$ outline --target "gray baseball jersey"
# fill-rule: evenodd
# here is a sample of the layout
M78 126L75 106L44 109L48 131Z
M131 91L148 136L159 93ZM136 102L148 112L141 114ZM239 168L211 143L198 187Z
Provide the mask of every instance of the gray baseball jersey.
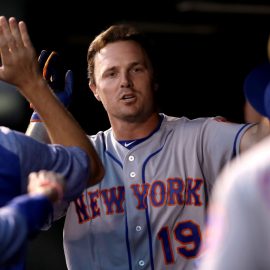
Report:
M90 137L106 169L105 177L100 183L84 191L75 201L71 203L67 212L64 229L64 249L68 268L74 270L109 270L145 269L150 270L178 269L192 269L194 260L198 252L202 239L202 231L204 224L206 203L208 194L211 189L217 175L226 162L230 160L239 147L240 138L249 126L219 121L212 118L202 118L191 120L184 117L178 118L162 115L162 121L158 129L148 138L129 150L115 139L111 129Z
M235 269L239 270L270 269L270 232L269 234L270 223L270 138L267 139L245 153L236 160L227 166L217 180L217 184L213 191L213 195L209 210L209 215L206 232L205 242L201 251L202 255L198 262L200 270L222 270Z

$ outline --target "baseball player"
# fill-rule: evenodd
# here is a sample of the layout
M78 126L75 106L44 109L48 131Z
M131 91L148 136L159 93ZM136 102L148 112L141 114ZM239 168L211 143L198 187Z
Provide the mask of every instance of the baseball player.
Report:
M21 195L14 198L4 206L0 208L0 269L14 269L23 269L24 259L18 260L19 258L23 258L25 251L23 248L29 235L33 236L36 234L52 211L52 203L61 200L63 197L65 184L62 175L49 171L42 170L37 173L33 172L29 175L28 194ZM10 182L10 186L12 187L12 182Z
M270 269L270 260L269 256L270 248L270 236L269 232L270 218L270 135L267 138L242 155L225 167L217 180L210 206L204 242L198 262L198 270L220 270L235 269L239 270ZM253 69L248 75L245 81L244 89L247 100L256 110L259 115L270 125L270 65L268 62Z
M0 46L1 60L0 79L17 86L21 93L32 103L46 125L51 141L55 144L51 145L44 144L33 139L19 132L13 131L5 127L0 127L0 207L6 206L12 199L20 195L27 193L28 179L28 175L34 171L45 170L51 170L61 174L66 180L65 184L66 188L63 197L63 204L67 204L81 193L87 185L92 185L97 182L103 173L103 168L101 162L87 137L76 121L61 104L52 92L50 88L40 73L37 60L27 32L26 26L23 22L17 23L15 18L10 18L8 22L5 17L0 16ZM25 231L22 231L22 235L18 236L18 240L13 238L8 249L4 249L5 244L1 242L1 255L4 259L12 253L9 249L12 251L22 244ZM5 266L3 269L23 269L24 262L20 261L14 265L15 261L11 260L12 265ZM30 215L37 215L37 222L41 213L31 212L27 219L33 220L33 224L27 224L34 227L35 218ZM1 232L4 233L8 232L5 226ZM38 207L37 212L42 211ZM66 130L71 130L71 132L66 132Z
M180 269L192 270L201 244L208 197L217 176L221 169L236 154L248 148L252 143L247 135L256 131L256 125L228 123L218 118L200 118L191 120L185 117L174 117L158 112L155 100L155 94L158 87L152 52L146 37L130 25L114 25L98 35L90 45L88 52L88 66L89 86L97 100L101 102L107 112L111 126L108 130L99 132L89 137L98 152L106 170L105 175L100 183L87 189L75 200L70 204L66 214L64 229L64 249L68 270L81 270L86 269L97 270L119 270L144 269L151 270Z

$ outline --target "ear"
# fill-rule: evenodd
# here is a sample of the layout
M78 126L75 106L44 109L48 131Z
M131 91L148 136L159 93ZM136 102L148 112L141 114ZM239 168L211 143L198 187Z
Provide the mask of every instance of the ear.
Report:
M89 87L93 93L95 97L98 101L101 101L99 96L97 92L97 88L95 84L93 83L89 83Z

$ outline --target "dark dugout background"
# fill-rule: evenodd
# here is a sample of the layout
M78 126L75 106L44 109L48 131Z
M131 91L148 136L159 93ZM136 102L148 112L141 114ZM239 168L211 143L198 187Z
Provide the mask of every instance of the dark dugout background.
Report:
M101 105L97 102L88 88L86 55L89 43L97 34L111 24L121 22L131 22L142 28L154 41L158 55L160 70L159 82L160 86L158 97L161 111L170 115L180 116L184 115L190 118L221 115L231 121L244 122L243 113L244 98L242 88L244 78L250 70L267 59L267 43L269 32L270 5L269 1L252 0L196 1L189 0L183 1L178 0L156 1L152 0L122 1L93 1L81 0L56 2L58 1L11 0L7 1L1 0L0 5L1 14L7 17L14 16L19 20L24 20L27 24L32 41L39 55L41 49L56 50L64 57L67 68L74 70L75 84L72 103L69 109L88 134L93 134L98 131L109 127L106 115ZM27 269L59 269L66 269L62 243L62 229L64 218L54 224L50 230L41 234L29 243L27 262ZM14 90L5 85L0 84L0 118L1 124L25 132L32 112L27 102Z

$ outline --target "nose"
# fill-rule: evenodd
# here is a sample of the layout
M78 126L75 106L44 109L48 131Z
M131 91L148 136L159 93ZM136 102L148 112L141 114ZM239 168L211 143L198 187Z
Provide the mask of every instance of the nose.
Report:
M121 79L121 87L124 88L128 88L132 87L133 84L128 72L126 72L122 74Z

